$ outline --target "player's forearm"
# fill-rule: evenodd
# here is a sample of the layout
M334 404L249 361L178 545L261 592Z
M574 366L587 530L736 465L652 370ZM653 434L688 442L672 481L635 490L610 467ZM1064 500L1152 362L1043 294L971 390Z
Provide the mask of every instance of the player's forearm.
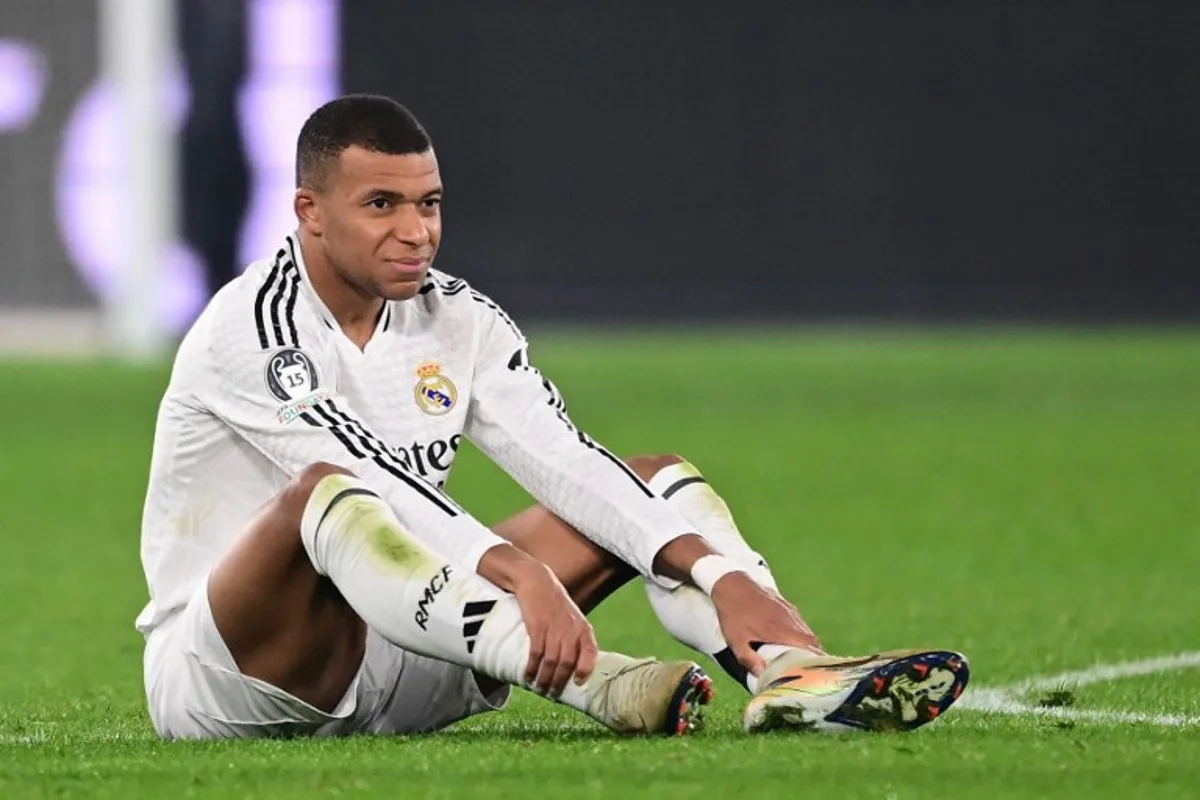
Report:
M695 533L694 526L662 499L656 496L629 467L579 430L568 420L557 392L539 374L516 358L505 368L491 370L478 381L465 433L468 437L546 508L572 526L588 539L622 560L647 578L671 589L679 580L655 571L654 560L665 545L682 536ZM688 576L686 554L680 560L667 556L667 568L677 575Z
M671 587L680 579L671 574L687 575L689 547L678 558L668 554L666 561L670 574L657 571L654 565L656 557L666 546L680 537L695 533L693 526L660 498L653 495L633 475L585 444L564 427L564 435L542 439L545 430L536 430L523 437L515 436L500 440L476 439L483 449L543 505L591 541L624 561L645 577ZM677 553L678 545L669 552Z
M545 578L549 572L549 568L510 544L502 543L486 551L480 559L475 572L502 590L511 593L516 593L519 586L528 581Z
M589 451L571 458L567 454L547 470L550 474L541 482L529 481L527 487L541 503L591 541L624 561L646 578L669 586L687 577L691 560L698 557L694 544L678 543L681 538L698 539L692 526L660 498L642 493L633 480L603 458ZM664 571L657 568L656 562L665 549L668 553L663 559Z

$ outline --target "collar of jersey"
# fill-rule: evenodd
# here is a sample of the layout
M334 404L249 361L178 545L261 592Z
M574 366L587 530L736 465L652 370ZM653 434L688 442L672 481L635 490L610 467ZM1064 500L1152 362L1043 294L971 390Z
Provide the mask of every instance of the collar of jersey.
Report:
M336 333L344 336L342 329L334 316L312 286L303 257L299 239L298 232L294 232L287 235L285 244L293 261L296 265L299 272L301 285L321 318L330 329ZM375 336L385 329L391 317L390 303L385 301L384 312L377 321L376 328L371 340L375 341Z
M331 330L340 331L340 327L333 315L313 288L307 272L299 239L298 233L294 232L286 237L285 245L292 259L299 271L301 285L324 322Z

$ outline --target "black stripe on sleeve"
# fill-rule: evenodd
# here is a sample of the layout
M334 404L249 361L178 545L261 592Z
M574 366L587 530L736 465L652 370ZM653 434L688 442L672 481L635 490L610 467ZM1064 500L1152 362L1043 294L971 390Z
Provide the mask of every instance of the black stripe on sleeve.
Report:
M420 287L419 294L423 295L438 289L445 296L452 296L460 292L468 286L466 282L460 278L454 278L442 275L435 275L431 273L428 277L426 282ZM441 280L443 276L447 280Z
M515 370L522 367L528 366L527 354L526 349L523 347L514 352L508 363L508 370Z
M301 415L302 420L315 427L322 427L328 429L356 459L366 459L366 455L358 449L333 418L322 407L314 405L314 410L325 422L323 423L315 419L311 414L305 413Z
M411 487L450 516L457 516L463 511L447 497L436 490L419 478L411 475L392 456L390 462L387 456L378 452L371 444L374 440L369 435L365 436L345 426L324 408L317 404L313 410L324 420L324 424L307 413L300 415L302 419L311 426L324 428L330 431L355 459L368 459ZM351 433L358 439L358 446L350 437ZM367 449L371 455L362 452L360 447Z
M599 453L613 463L632 480L642 493L651 498L657 497L646 484L625 462L597 443L572 423L567 413L565 400L552 381L545 377L534 367L522 362L524 359L522 347L510 360L509 367L530 372L542 378L542 384L548 396L548 404L554 409L560 421L571 431L575 433L579 441L585 446Z
M614 455L605 448L591 441L584 443L587 444L620 468L646 496L651 498L655 497L654 493L636 473L623 461Z
M615 456L605 448L594 441L590 436L576 428L563 411L559 409L558 417L569 429L575 432L580 443L603 456L614 464L638 487L640 491L648 497L655 498L655 494L637 474L623 461Z
M371 460L385 470L408 485L451 516L456 516L464 512L457 504L446 495L419 477L412 475L386 445L372 435L362 423L346 414L331 400L327 400L323 402L339 420L326 413L321 414L339 431L345 431L357 438L359 446L371 454ZM325 412L320 404L314 408L319 412Z
M368 452L371 459L391 472L393 466L402 467L398 459L360 423L340 409L331 399L326 404L335 418L334 423L354 437L361 448ZM390 466L387 461L396 462Z
M454 517L458 516L463 512L447 496L422 479L411 475L393 461L389 461L383 456L376 456L372 461L397 478L438 507L449 516Z
M255 304L255 320L261 349L265 350L270 348L265 322L265 311L266 299L280 271L280 264L279 257L283 254L281 250L266 280L261 287L257 294Z
M330 399L326 404L337 419L337 423L357 438L361 446L375 457L391 456L390 450L371 434L366 427L341 409ZM399 464L399 460L393 457Z
M524 346L513 353L507 365L508 369L514 371L524 371L529 372L541 378L542 385L549 397L548 404L557 410L565 412L567 408L564 397L552 381L529 363L527 350Z
M284 337L280 313L280 306L292 277L292 273L296 268L293 262L286 262L282 268L282 280L278 282L271 304L270 310L271 326L277 346L282 347L288 343Z
M297 328L295 323L294 312L298 295L300 280L298 271L293 264L293 269L290 274L291 285L285 310L284 318L290 339L291 345L298 348L300 347Z
M555 384L547 378L543 376L542 383L544 388L549 395L549 405L562 412L566 412L566 405L565 400Z
M293 346L300 347L297 329L294 320L294 311L300 283L300 271L298 266L299 262L296 255L293 238L288 235L286 242L291 265L294 271L292 276L293 282L286 309L286 320L292 340ZM327 326L332 330L327 320L323 320ZM279 254L283 256L283 250Z
M496 303L486 296L472 288L469 293L472 299L486 306L491 309L506 323L518 340L524 340L524 337L511 318Z

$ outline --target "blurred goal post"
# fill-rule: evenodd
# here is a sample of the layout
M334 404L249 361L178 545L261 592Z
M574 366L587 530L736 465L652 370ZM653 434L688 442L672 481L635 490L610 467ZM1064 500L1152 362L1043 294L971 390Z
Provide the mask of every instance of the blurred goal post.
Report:
M183 1L213 11L218 0L78 0L79 13L64 21L46 0L5 0L16 5L22 35L0 39L0 162L13 158L20 168L7 188L32 187L33 202L22 202L18 190L3 198L10 204L0 223L10 258L0 263L0 357L104 354L139 363L163 358L207 300L208 282L199 248L181 236L183 203L178 134L195 99L176 39ZM230 36L229 47L246 48L247 63L234 97L240 141L250 172L247 203L238 234L237 267L269 254L295 225L292 207L295 135L314 108L339 94L340 0L219 0L244 12L207 18L197 37ZM72 87L43 105L42 72L57 72L60 86ZM231 32L228 25L245 25L244 32Z
M121 215L121 237L128 243L125 260L113 291L102 302L105 335L110 352L129 361L150 361L162 356L169 337L155 303L163 263L176 236L179 201L175 138L168 119L167 81L174 45L174 0L100 0L101 70L118 97L121 160L128 165L126 207Z

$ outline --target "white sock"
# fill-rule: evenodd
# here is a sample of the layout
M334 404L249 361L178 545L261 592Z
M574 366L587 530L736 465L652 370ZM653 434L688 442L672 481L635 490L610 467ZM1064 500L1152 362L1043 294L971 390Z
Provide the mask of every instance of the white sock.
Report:
M748 545L735 523L728 506L694 466L686 461L666 467L653 476L649 483L650 488L669 502L720 553L738 562L759 585L774 589L778 587L764 559ZM679 641L717 660L718 664L753 693L757 690L757 679L739 666L723 636L716 611L709 597L693 586L685 585L669 590L647 580L646 590L651 606L662 624ZM792 648L766 643L758 651L767 662Z
M523 678L531 644L516 599L477 575L457 567L403 528L388 504L356 478L339 474L323 478L313 491L302 518L301 537L314 569L330 578L361 618L387 640L403 649L464 666L507 683L526 686ZM571 679L558 702L586 712L587 684L579 686Z

